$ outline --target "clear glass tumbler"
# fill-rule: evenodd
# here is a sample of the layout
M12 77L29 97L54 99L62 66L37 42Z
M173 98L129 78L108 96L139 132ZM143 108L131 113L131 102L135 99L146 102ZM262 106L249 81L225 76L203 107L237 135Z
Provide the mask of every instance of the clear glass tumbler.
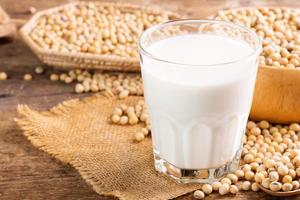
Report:
M258 59L261 49L261 42L257 35L248 28L228 22L213 20L191 20L176 20L153 26L147 30L141 35L139 43L140 60L144 87L145 101L149 112L151 125L155 166L156 170L173 178L180 183L209 182L219 179L227 173L238 168L244 133L252 101L258 64Z

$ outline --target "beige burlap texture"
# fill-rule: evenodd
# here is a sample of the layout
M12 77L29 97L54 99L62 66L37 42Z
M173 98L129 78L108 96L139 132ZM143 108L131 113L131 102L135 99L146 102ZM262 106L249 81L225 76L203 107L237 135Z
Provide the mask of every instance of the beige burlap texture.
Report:
M198 185L180 185L155 171L153 163L152 146L150 137L139 143L133 141L134 134L141 129L142 125L115 125L110 122L110 117L113 109L121 103L133 105L143 98L139 97L129 97L124 100L120 100L106 93L94 96L81 100L72 100L66 101L45 112L39 112L31 109L27 106L19 104L18 109L21 117L16 120L26 136L34 146L46 152L60 160L71 165L76 168L85 181L98 193L102 195L108 195L117 197L121 199L139 200L148 199L171 199L190 192L201 187Z

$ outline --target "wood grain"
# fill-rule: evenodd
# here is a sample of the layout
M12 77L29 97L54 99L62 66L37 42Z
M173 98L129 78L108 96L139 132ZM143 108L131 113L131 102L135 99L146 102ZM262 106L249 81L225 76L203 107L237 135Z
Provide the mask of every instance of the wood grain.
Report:
M68 85L57 82L52 82L47 79L52 69L48 68L46 74L42 75L35 75L33 81L26 82L21 79L25 73L33 73L34 67L41 64L25 45L18 40L12 43L3 44L0 40L0 71L6 71L9 76L9 80L0 82L0 199L7 200L13 200L26 199L30 200L49 199L94 199L112 199L114 198L99 196L90 188L73 168L54 159L45 153L34 148L26 139L16 125L13 120L16 115L16 104L28 104L32 107L43 110L47 109L64 100L74 98L81 98L91 94L78 95L73 92L73 84ZM242 6L260 6L267 5L276 6L280 5L296 7L300 7L300 1L294 0L267 0L263 1L257 0L241 0L237 1L213 0L147 0L143 1L135 0L122 0L119 2L129 2L146 5L157 6L167 10L171 10L186 15L202 18L206 16L211 15L220 9L241 7ZM28 19L30 16L28 10L32 6L39 10L64 3L69 2L62 0L0 0L0 4L9 13L12 18L19 19ZM260 192L241 192L236 196L229 195L222 197L218 195L212 195L207 198L208 200L217 199L262 199L266 200L277 199ZM178 198L179 199L193 199L191 194ZM299 197L281 198L284 199L299 199Z

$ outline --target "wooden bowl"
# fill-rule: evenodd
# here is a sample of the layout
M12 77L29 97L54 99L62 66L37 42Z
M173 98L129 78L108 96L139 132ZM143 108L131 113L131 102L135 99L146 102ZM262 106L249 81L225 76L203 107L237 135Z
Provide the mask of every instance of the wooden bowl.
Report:
M288 69L278 68L267 66L260 66L258 70L255 89L251 111L250 118L254 120L262 120L264 119L274 123L283 123L300 122L300 70L294 69Z
M274 123L281 123L285 124L293 122L300 122L300 69L278 68L270 66L264 65L259 67L256 82L255 89L251 111L250 115L250 119L257 121L260 120L267 120ZM222 12L240 11L244 10L253 9L258 9L256 8L246 7L242 8L227 10L223 10ZM288 8L280 7L278 8L291 9L295 8ZM217 16L216 14L212 19ZM274 8L273 6L268 8Z
M281 197L286 197L298 195L300 194L300 189L298 189L290 191L285 192L283 191L277 192L271 191L271 190L266 188L259 184L258 183L259 188L266 193L272 196Z

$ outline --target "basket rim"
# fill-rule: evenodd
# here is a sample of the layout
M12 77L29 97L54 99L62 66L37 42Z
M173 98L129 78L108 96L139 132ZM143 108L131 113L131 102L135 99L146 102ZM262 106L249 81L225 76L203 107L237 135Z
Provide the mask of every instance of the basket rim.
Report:
M56 12L62 9L75 6L81 4L87 4L91 2L80 1L76 1L78 2L73 2L40 11L33 15L29 21L20 29L20 33L21 37L28 46L37 54L39 54L55 56L59 55L60 56L72 57L80 59L93 59L100 60L108 62L121 62L128 63L126 62L135 63L139 63L139 58L122 57L115 55L95 54L91 53L77 52L65 52L53 50L45 49L39 46L30 38L29 34L33 29L35 25L36 20L41 17L51 13ZM169 11L164 11L160 9L145 7L147 6L138 5L127 3L103 2L92 2L97 5L110 6L114 6L125 9L132 9L132 10L136 9L150 13L159 13L166 14L172 18L179 18L179 14Z

